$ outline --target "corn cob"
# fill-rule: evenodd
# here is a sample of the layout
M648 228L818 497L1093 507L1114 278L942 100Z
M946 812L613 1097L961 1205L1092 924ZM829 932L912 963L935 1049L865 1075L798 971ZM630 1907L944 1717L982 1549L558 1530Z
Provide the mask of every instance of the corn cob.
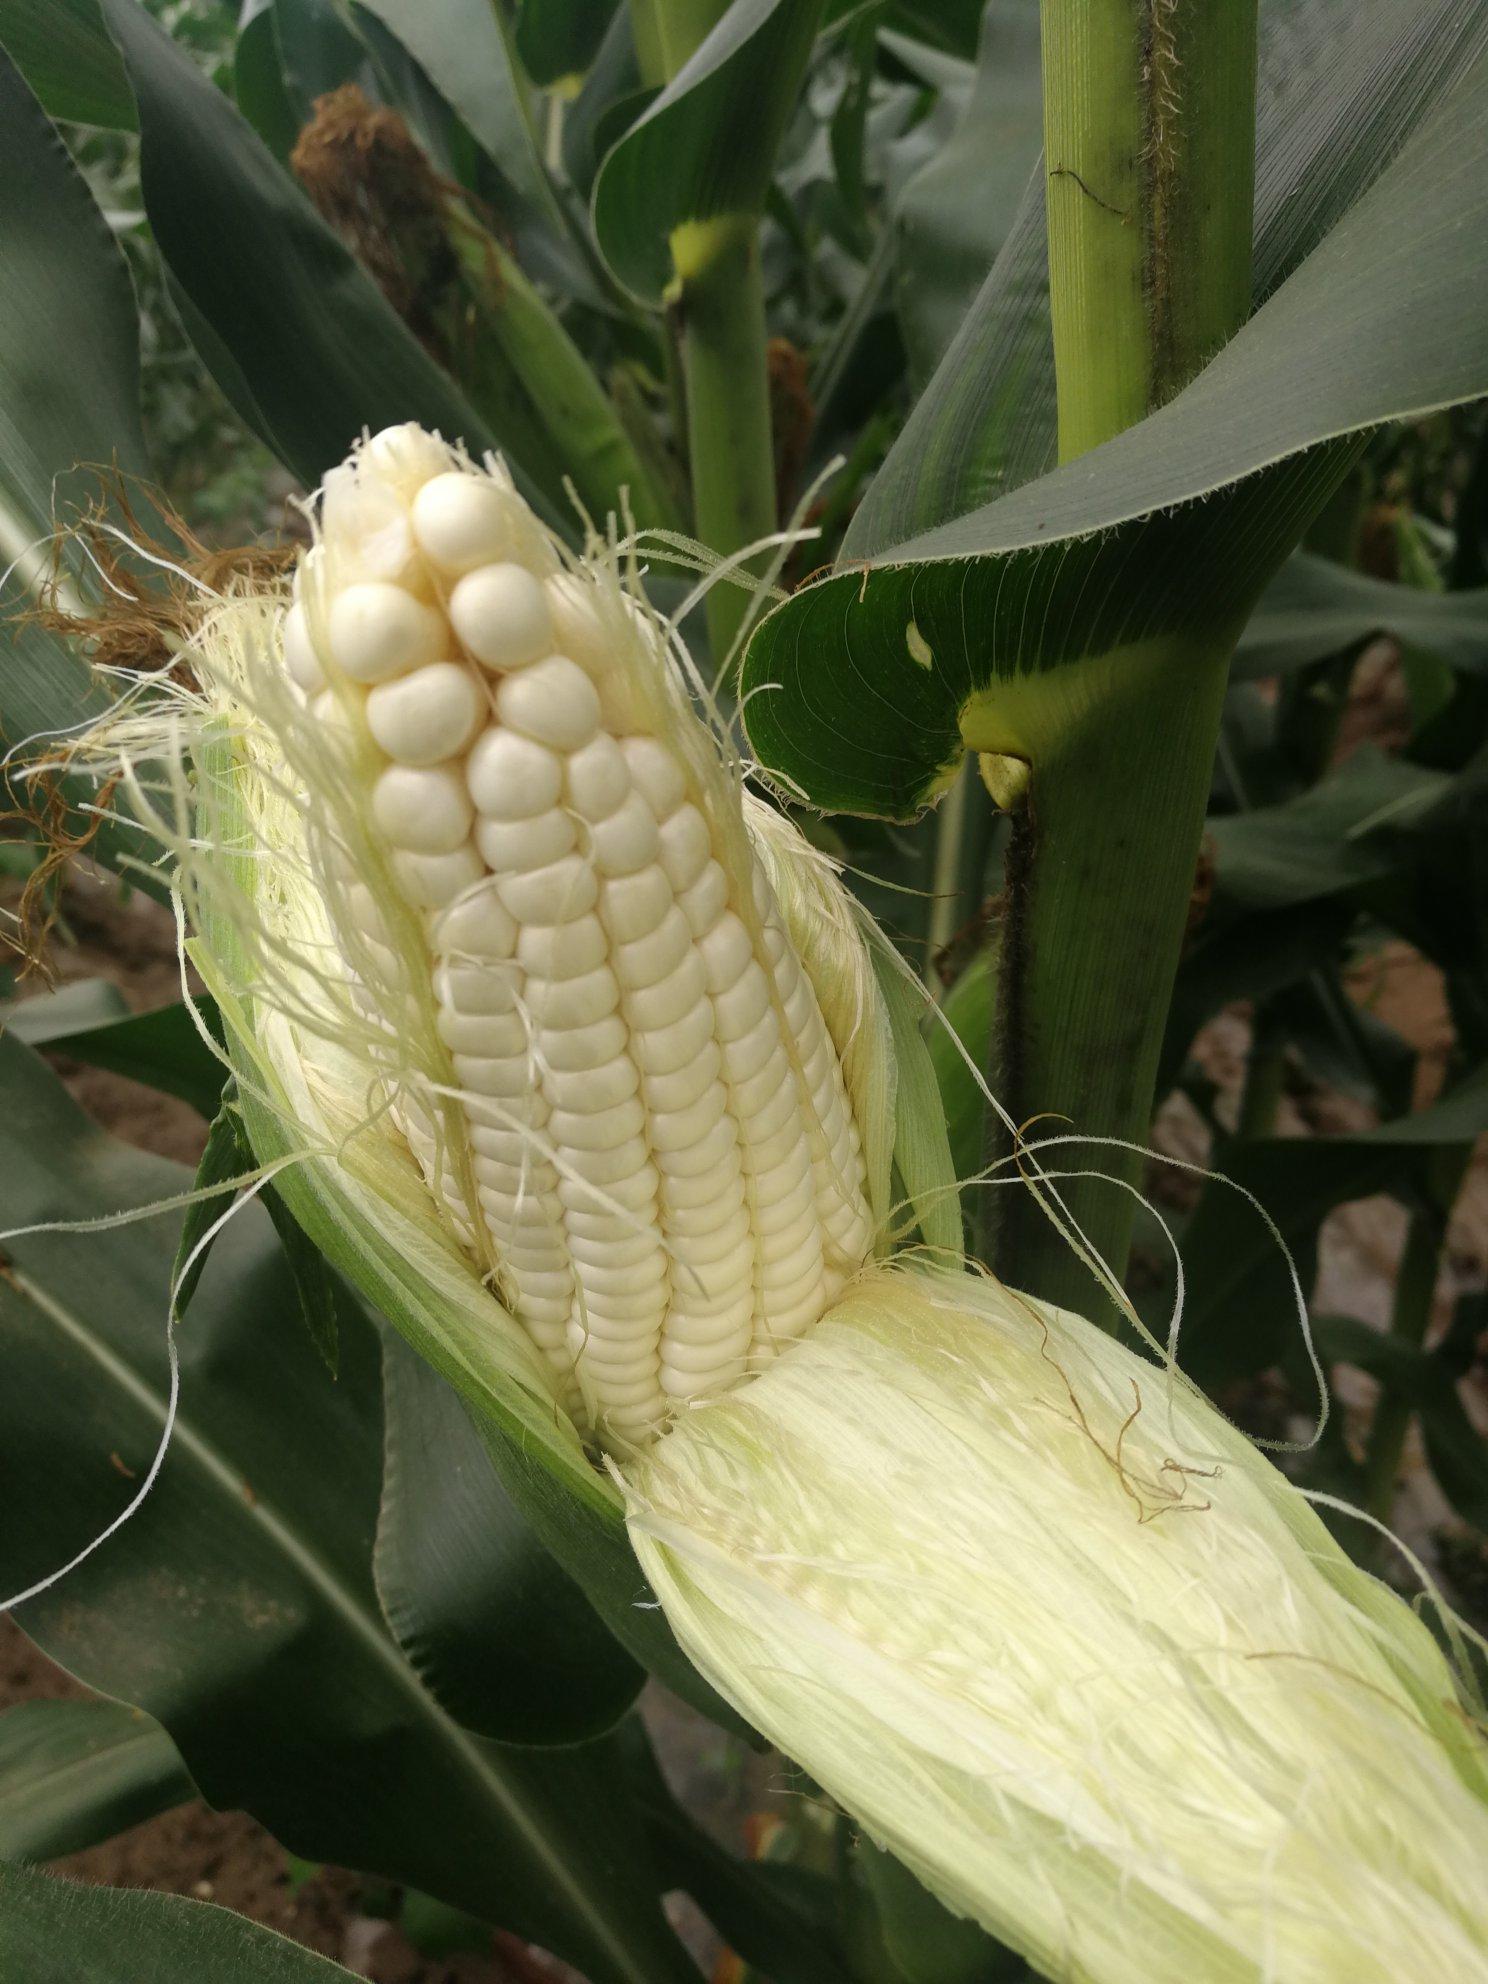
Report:
M717 746L669 684L669 666L655 625L627 597L564 565L509 484L412 429L380 435L326 482L317 548L307 559L282 630L284 662L315 720L366 737L358 771L404 907L419 918L479 1203L467 1206L426 1111L405 1099L399 1118L431 1182L488 1250L508 1306L553 1366L565 1403L586 1427L621 1447L654 1435L677 1403L724 1389L810 1327L872 1250L864 1158L837 1051L752 837L717 802ZM345 859L330 913L352 953L390 949L388 910Z

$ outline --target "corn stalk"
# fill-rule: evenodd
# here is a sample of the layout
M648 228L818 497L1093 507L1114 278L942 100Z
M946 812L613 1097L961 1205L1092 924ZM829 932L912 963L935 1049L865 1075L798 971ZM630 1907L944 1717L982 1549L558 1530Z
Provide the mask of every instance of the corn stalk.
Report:
M1094 658L1069 671L1070 686L1039 693L1010 733L1004 698L979 732L975 710L964 728L972 748L1026 757L1031 769L1009 851L993 1086L1016 1124L1066 1116L1088 1136L1146 1141L1164 1021L1183 936L1232 640L1237 628L1208 641L1162 638ZM1045 0L1043 34L1049 257L1061 460L1092 450L1175 395L1243 321L1249 300L1254 140L1255 5L1240 4L1211 12L1181 0ZM1050 1300L1088 1303L1088 1273L1024 1194L992 1193L991 1251L1005 1272ZM1118 1276L1125 1266L1134 1203L1126 1191L1086 1180L1067 1189L1069 1211ZM1136 1176L1136 1156L1103 1150L1093 1160L1128 1181Z
M774 530L777 520L767 357L767 335L757 213L724 214L678 228L672 243L675 277L668 299L668 317L680 343L681 377L696 534L714 551L725 556ZM670 84L727 10L727 0L633 0L632 16L638 52L648 81ZM716 587L707 604L709 636L720 661L735 640L747 601L732 587Z

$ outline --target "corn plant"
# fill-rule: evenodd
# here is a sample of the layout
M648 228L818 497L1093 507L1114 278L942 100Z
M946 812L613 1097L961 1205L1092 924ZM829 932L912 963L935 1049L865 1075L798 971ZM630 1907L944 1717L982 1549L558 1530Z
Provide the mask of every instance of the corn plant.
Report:
M1487 20L1467 1L998 0L826 6L807 0L266 0L241 16L122 0L0 0L0 517L12 635L0 680L21 953L33 961L69 855L173 903L188 997L140 1015L86 985L16 1002L4 1038L5 1583L25 1632L103 1700L12 1708L0 1733L0 1946L20 1974L158 1975L315 1976L329 1967L221 1912L75 1891L26 1869L193 1795L251 1811L292 1853L394 1880L615 1984L698 1976L662 1897L690 1893L748 1978L800 1980L1488 1978L1479 1638L1488 1460L1465 1398L1482 1298L1433 1322L1444 1237L1488 1100L1480 890L1488 556ZM634 1702L649 1674L727 1742L775 1744L807 1799L775 1858L725 1853L669 1790ZM159 408L160 349L204 410L302 494L278 542L221 547ZM1383 1190L1408 1219L1389 1330L1306 1309L1325 1215ZM109 1067L188 1101L209 1125L196 1179L107 1137L71 1100L38 1049ZM1391 940L1439 973L1452 1043L1428 1097L1412 1048L1349 989ZM1384 634L1398 652L1404 714L1391 750L1341 748L1354 664ZM1417 1434L1446 1508L1424 1565L1387 1542L1404 1457ZM1207 1141L1177 1210L1151 1150L1157 1106L1184 1107ZM1200 1029L1242 1001L1251 1032L1237 1111L1207 1076ZM1286 1136L1283 1113L1326 1091L1354 1109L1346 1134ZM1373 1411L1349 1429L1326 1400L1342 1366L1379 1381ZM1424 1570L1433 1602L1418 1615L1391 1585Z

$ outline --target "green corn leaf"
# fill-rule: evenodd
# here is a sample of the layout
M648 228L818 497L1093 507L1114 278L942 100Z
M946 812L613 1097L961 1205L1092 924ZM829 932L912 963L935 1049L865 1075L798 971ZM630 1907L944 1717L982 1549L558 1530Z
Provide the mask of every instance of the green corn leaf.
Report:
M563 159L565 171L576 191L587 200L600 163L611 145L655 99L656 91L643 88L631 30L629 8L624 6L616 12L579 93L565 115L563 133Z
M436 365L223 94L214 88L134 0L102 0L107 22L120 50L140 109L142 183L151 226L174 279L213 334L201 353L210 368L225 349L233 364L223 388L236 400L247 390L274 451L307 483L314 483L361 429L416 418L478 448L501 445L452 382Z
M14 616L34 601L31 588L49 572L51 534L69 510L100 496L99 473L143 477L149 471L139 412L139 336L133 288L120 248L80 174L14 61L0 47L0 235L5 241L6 280L0 286L0 572L11 574L0 587L0 747L50 735L103 706L105 699L82 660L57 635ZM93 596L90 573L79 557L61 559L62 603L77 609ZM99 831L94 848L106 862L143 852L142 837L110 822ZM26 789L0 771L0 803L25 803ZM80 803L93 795L64 783L64 796ZM94 823L76 814L67 823L77 833ZM68 7L58 29L82 15Z
M210 1256L210 1246L202 1244L215 1221L226 1211L231 1197L223 1188L250 1168L253 1159L243 1133L235 1080L229 1079L223 1090L220 1106L209 1127L207 1139L193 1179L193 1189L212 1194L187 1206L172 1268L176 1314L183 1317L192 1300Z
M608 153L595 182L591 215L600 249L616 278L641 301L659 304L673 273L669 240L678 227L731 214L755 214L763 208L780 136L794 104L817 26L817 0L737 0L674 80Z
M516 20L515 46L527 75L542 89L588 73L617 11L617 0L522 0Z
M665 1882L691 1894L747 1967L747 1977L771 1984L846 1984L851 1975L840 1946L837 1897L834 1883L816 1871L784 1861L739 1861L696 1824L672 1793L651 1751L634 1723L623 1731L634 1783L656 1844Z
M293 1281L301 1320L319 1357L333 1378L339 1373L340 1315L335 1279L318 1249L308 1240L272 1183L260 1195L280 1241Z
M1431 835L1450 829L1466 781L1364 749L1320 784L1285 802L1210 819L1206 837L1213 866L1212 894L1180 965L1164 1050L1162 1085L1171 1085L1198 1027L1230 1000L1273 996L1333 962L1343 938L1362 910L1433 949L1420 917L1431 901L1421 882ZM1445 856L1455 869L1474 837L1468 830Z
M248 1984L346 1984L352 1972L221 1906L166 1893L93 1887L22 1869L0 1867L0 1963L6 1975L33 1984L198 1984L207 1977Z
M0 571L16 566L2 603L18 605L25 585L47 569L47 545L60 501L97 493L86 474L58 484L79 463L141 476L147 464L139 413L139 339L133 289L120 249L68 152L14 63L0 49L0 227L6 242L7 281L0 292ZM60 719L83 696L86 670L42 630L29 626L3 656L4 703L0 715L13 739ZM54 686L45 677L55 668L62 680Z
M969 58L976 49L979 29L984 18L983 0L893 0L887 11L887 18L897 41L923 43L927 49L964 59ZM851 10L854 0L834 0L832 14L842 14Z
M1459 1516L1488 1534L1488 1443L1468 1415L1453 1374L1437 1350L1427 1350L1347 1315L1317 1318L1314 1329L1319 1355L1326 1365L1344 1361L1376 1378L1387 1391L1405 1399L1419 1418L1432 1474Z
M217 1114L224 1078L223 1064L205 1044L183 1002L133 1015L111 980L83 980L0 1011L0 1024L16 1038L124 1076L188 1102L210 1121ZM208 1000L197 1006L205 1025L215 1024L215 1010Z
M117 54L103 26L97 0L0 0L0 42L49 115L56 119L120 130L134 130L136 123L134 100Z
M922 1026L923 1001L905 980L901 963L889 955L887 941L881 938L872 948L876 975L892 1032L896 1115L894 1165L925 1243L945 1259L959 1259L963 1250L961 1212L944 1115L938 1106L935 1068Z
M350 82L372 95L376 90L376 73L367 48L351 26L349 14L331 0L272 0L274 35L280 60L283 85L296 108L300 124L308 122L316 99Z
M1266 1208L1294 1254L1303 1288L1310 1286L1320 1223L1333 1208L1381 1192L1425 1184L1437 1152L1470 1143L1488 1127L1488 1067L1480 1067L1429 1108L1352 1136L1254 1139L1229 1147L1219 1163L1225 1177L1246 1188ZM1212 1385L1265 1368L1295 1343L1295 1313L1285 1266L1272 1235L1243 1195L1221 1182L1210 1182L1183 1235L1182 1248L1188 1289L1179 1359L1203 1384Z
M578 1589L556 1566L501 1485L487 1449L457 1393L390 1331L384 1342L385 1463L374 1567L383 1611L404 1652L434 1696L467 1728L492 1738L525 1743L571 1742L603 1732L632 1704L643 1673L602 1631Z
M1214 895L1204 929L1218 932L1232 917L1322 903L1340 896L1358 901L1364 892L1403 872L1411 835L1452 792L1452 778L1367 749L1356 754L1334 775L1290 801L1210 820L1208 831L1214 858Z
M50 1045L77 1032L87 1032L97 1027L111 1025L129 1014L130 1008L122 990L109 978L75 980L54 991L0 1008L0 1024L7 1032L36 1046Z
M1473 0L1380 0L1363 12L1344 0L1268 0L1261 8L1258 46L1254 300L1258 306L1315 250L1484 50L1488 24ZM1049 311L1043 169L1035 171L1005 244L847 534L844 559L885 560L905 541L991 501L1050 468L1055 460L1055 399ZM964 185L962 198L974 203L982 197L980 180Z
M515 211L502 215L508 226L520 216L541 223L558 241L572 235L572 223L559 201L541 155L511 35L502 12L485 0L443 0L435 7L422 0L364 0L368 11L397 37L459 117L499 172Z
M944 1023L927 1026L927 1043L940 1091L955 1175L963 1180L981 1171L986 1159L985 1099L966 1061L985 1074L992 1036L996 970L995 961L983 948L956 981L941 1007Z
M220 1235L180 1341L182 1405L157 1485L128 1524L56 1586L18 1609L18 1623L43 1649L92 1688L147 1711L169 1732L201 1793L216 1806L249 1809L293 1852L404 1881L554 1949L602 1984L660 1984L694 1975L661 1916L642 1823L629 1807L619 1755L607 1742L538 1753L488 1743L461 1728L425 1688L383 1624L370 1567L383 1467L379 1340L367 1324L343 1330L340 1377L333 1385L302 1332L282 1251L261 1208L247 1206ZM8 1518L0 1535L0 1591L21 1589L66 1561L125 1506L157 1446L165 1414L167 1293L178 1219L168 1214L92 1235L34 1234L5 1241L11 1264L0 1288L6 1381L0 1393ZM0 1124L0 1228L149 1207L190 1183L184 1170L117 1144L85 1119L57 1082L22 1044L0 1039L0 1073L9 1105Z
M1235 674L1242 679L1282 674L1360 647L1376 635L1387 635L1404 645L1440 657L1456 670L1474 675L1488 673L1488 588L1439 593L1377 579L1313 554L1298 552L1285 564L1259 600L1237 647Z
M951 343L1016 218L1042 139L1039 15L1037 0L1015 0L1014 5L992 5L986 11L973 81L955 123L901 189L892 211L896 276L893 294L914 381L926 382Z
M32 539L52 528L56 476L81 462L141 475L147 462L139 415L138 331L133 289L120 249L64 145L14 63L0 53L0 213L6 244L7 278L0 301L0 571L25 552Z
M265 0L254 13L241 21L233 51L233 95L240 111L275 158L285 164L298 136L300 117L287 88L275 28L275 14L270 0Z
M1218 647L1237 636L1252 600L1341 472L1360 429L1469 398L1488 389L1488 260L1461 251L1488 226L1488 63L1478 63L1459 82L1369 191L1184 392L1134 428L1019 490L887 552L866 574L847 570L799 593L762 623L746 657L747 724L757 755L822 807L908 817L934 797L970 742L980 748L1016 749L1020 711L1040 705L1039 683L1066 664L1164 635Z
M855 1914L862 1917L858 1935L897 1984L1031 1984L1031 1974L1022 1960L1000 1946L974 1923L951 1913L899 1861L864 1838L857 1842L853 1860Z
M150 1717L117 1701L24 1701L0 1715L0 1861L41 1861L83 1850L193 1797L196 1790L169 1736Z

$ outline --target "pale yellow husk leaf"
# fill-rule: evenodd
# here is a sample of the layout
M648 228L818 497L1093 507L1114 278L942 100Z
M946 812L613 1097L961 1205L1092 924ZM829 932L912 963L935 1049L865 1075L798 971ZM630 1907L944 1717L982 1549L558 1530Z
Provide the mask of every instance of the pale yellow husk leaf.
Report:
M1404 1984L1488 1978L1488 1786L1483 1735L1459 1704L1449 1666L1412 1610L1349 1562L1300 1493L1197 1393L1075 1316L1042 1309L978 1276L882 1266L869 1269L809 1337L742 1391L695 1409L625 1476L633 1542L679 1640L706 1677L957 1912L974 1917L1054 1979L1137 1984Z

